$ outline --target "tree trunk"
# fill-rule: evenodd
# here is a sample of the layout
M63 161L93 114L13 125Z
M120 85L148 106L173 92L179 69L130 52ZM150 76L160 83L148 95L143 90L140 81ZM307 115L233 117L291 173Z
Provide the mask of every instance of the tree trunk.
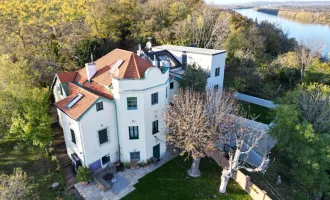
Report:
M221 179L221 183L219 188L219 192L222 194L226 194L226 188L229 180L231 176L231 170L229 169L223 169Z
M192 164L191 169L189 169L187 173L189 173L187 174L193 177L199 177L200 175L199 165L200 163L200 158L195 159L194 157Z

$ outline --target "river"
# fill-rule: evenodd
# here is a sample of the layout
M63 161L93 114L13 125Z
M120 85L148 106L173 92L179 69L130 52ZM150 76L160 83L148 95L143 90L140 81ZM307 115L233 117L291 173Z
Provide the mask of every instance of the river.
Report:
M255 11L252 9L237 9L235 11L247 17L255 20L257 18L260 23L260 21L264 21L266 20L270 22L277 23L283 30L288 31L290 37L294 37L298 42L311 38L318 38L327 43L324 55L328 55L328 58L330 58L330 28L328 25L318 24L309 24L301 23L297 21L293 21L282 17L277 16L259 12Z

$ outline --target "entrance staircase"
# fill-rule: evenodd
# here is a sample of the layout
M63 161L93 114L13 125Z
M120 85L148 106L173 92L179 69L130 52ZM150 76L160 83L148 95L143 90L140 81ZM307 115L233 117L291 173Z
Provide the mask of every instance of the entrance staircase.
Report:
M60 166L64 173L64 178L66 187L68 190L72 189L77 182L75 176L75 175L72 169L72 162L70 157L68 156L65 143L63 132L61 127L56 123L55 122L52 126L53 130L53 146L55 150L55 154Z

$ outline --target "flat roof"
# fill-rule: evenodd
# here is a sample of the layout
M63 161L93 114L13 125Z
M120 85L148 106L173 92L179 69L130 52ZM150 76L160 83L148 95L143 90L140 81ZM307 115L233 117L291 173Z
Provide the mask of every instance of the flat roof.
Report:
M205 48L189 47L183 46L167 45L163 45L161 46L157 46L153 47L153 49L175 51L180 51L178 52L186 51L188 53L202 54L207 55L212 55L221 54L226 52L226 50L207 49Z

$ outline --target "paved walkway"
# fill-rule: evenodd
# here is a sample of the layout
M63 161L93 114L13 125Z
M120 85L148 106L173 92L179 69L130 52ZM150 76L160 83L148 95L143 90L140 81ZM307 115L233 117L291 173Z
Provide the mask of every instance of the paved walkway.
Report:
M80 183L75 184L74 186L83 198L87 200L118 200L122 198L131 192L135 190L134 184L138 183L139 179L158 168L170 160L174 158L178 154L170 152L167 152L156 165L152 165L149 167L140 167L137 169L126 169L122 172L118 172L116 175L122 176L124 179L128 180L129 184L124 188L121 189L121 191L116 190L115 192L111 189L105 192L104 192L98 188L97 187L94 182L90 182L87 186L84 186ZM119 184L121 183L116 183Z

